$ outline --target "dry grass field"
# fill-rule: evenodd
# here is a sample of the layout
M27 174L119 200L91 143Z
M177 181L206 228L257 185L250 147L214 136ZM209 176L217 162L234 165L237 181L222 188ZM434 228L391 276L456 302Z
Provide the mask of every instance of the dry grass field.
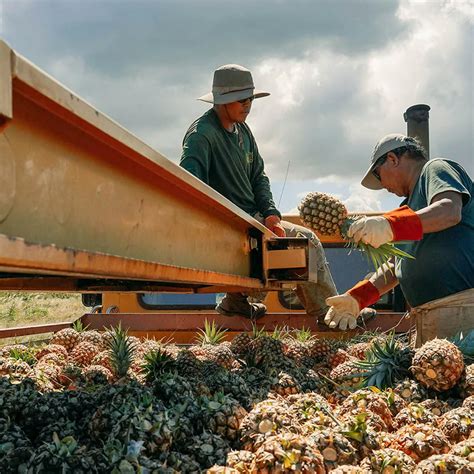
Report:
M0 292L0 328L7 328L46 324L57 322L74 321L87 312L87 308L82 305L80 294L66 293L41 293L19 292ZM21 341L42 339L45 335L28 338L21 338ZM12 342L13 338L0 340L0 346Z

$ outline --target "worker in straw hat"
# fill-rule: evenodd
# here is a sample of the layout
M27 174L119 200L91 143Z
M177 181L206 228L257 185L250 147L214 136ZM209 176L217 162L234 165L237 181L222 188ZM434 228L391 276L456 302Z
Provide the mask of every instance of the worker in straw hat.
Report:
M381 216L366 217L354 222L348 230L348 236L357 242L363 242L377 248L388 242L401 242L396 245L411 255L415 259L401 259L374 274L370 279L360 282L345 293L326 300L331 307L324 321L331 327L336 327L342 319L348 320L348 326L352 326L360 310L378 300L380 296L399 284L407 301L412 308L410 313L416 320L418 346L435 337L449 337L460 331L474 328L474 208L473 183L467 172L456 162L440 158L428 160L425 150L417 140L400 134L392 134L384 137L377 144L372 155L370 165L361 183L366 188L376 190L384 189L404 199L402 206Z
M281 215L275 205L271 192L269 180L265 173L264 164L251 130L245 122L250 112L254 99L270 96L269 93L255 89L251 72L242 66L230 64L219 67L214 73L212 91L198 99L213 104L211 108L195 121L191 125L185 135L180 165L262 223L279 237L302 235L308 237L317 250L318 254L317 283L305 283L297 286L296 291L308 314L323 318L327 311L326 298L337 294L321 244L315 235L307 229L281 220ZM229 316L240 315L254 320L266 314L265 304L249 301L248 295L240 293L228 293L215 309L220 313Z

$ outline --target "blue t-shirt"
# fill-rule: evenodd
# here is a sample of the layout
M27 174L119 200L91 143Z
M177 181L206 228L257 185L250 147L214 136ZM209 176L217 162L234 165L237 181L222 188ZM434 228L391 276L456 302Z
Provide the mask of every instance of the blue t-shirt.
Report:
M462 197L463 205L461 222L454 226L438 232L428 233L424 235L422 240L396 245L400 248L414 256L415 260L409 259L397 260L396 274L406 299L411 306L417 306L433 300L448 296L464 290L474 288L474 211L473 182L467 173L460 165L452 161L438 158L429 161L424 165L419 178L410 196L401 205L405 204L415 211L429 206L435 196L443 192L452 191L460 193Z

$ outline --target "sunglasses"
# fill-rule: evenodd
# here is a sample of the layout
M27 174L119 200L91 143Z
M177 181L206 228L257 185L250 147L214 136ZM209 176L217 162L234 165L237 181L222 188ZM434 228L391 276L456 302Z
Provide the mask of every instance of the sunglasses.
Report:
M372 174L380 181L381 181L381 178L379 173L378 170L385 162L387 158L387 155L386 155L384 156L383 156L377 160L372 170Z
M252 96L250 97L236 101L239 102L240 104L244 104L248 101L252 102L255 98L256 97Z

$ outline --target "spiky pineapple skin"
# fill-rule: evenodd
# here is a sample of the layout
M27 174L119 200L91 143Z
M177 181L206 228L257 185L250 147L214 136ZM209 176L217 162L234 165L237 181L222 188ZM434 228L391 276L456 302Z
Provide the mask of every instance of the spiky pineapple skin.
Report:
M442 455L434 455L420 462L416 467L413 474L428 474L445 473L468 474L472 472L468 466L469 462L464 458L451 454L444 454Z
M467 398L470 396L474 395L474 364L469 364L471 365L466 366L463 374L459 383L459 390L462 398Z
M404 474L412 474L415 468L415 463L408 455L401 451L389 448L382 448L384 449L377 450L372 453L361 462L360 466L374 473L393 472ZM394 469L390 472L386 466L390 466Z
M413 358L411 370L414 377L424 386L439 392L448 390L456 385L462 375L464 368L463 356L460 350L452 343L443 339L433 339L417 349Z
M336 233L343 224L347 216L347 210L341 201L325 193L314 192L306 195L298 207L300 213L300 217L304 225L314 230L321 235L331 235Z
M415 425L407 425L402 427L393 434L387 444L388 447L402 451L409 455L416 463L433 455L438 454L444 454L449 452L450 448L450 442L441 430L427 424L417 424Z
M64 346L68 352L72 351L74 347L75 347L79 340L80 333L75 330L76 329L70 328L66 328L61 330L54 334L50 341L50 344L56 344Z

